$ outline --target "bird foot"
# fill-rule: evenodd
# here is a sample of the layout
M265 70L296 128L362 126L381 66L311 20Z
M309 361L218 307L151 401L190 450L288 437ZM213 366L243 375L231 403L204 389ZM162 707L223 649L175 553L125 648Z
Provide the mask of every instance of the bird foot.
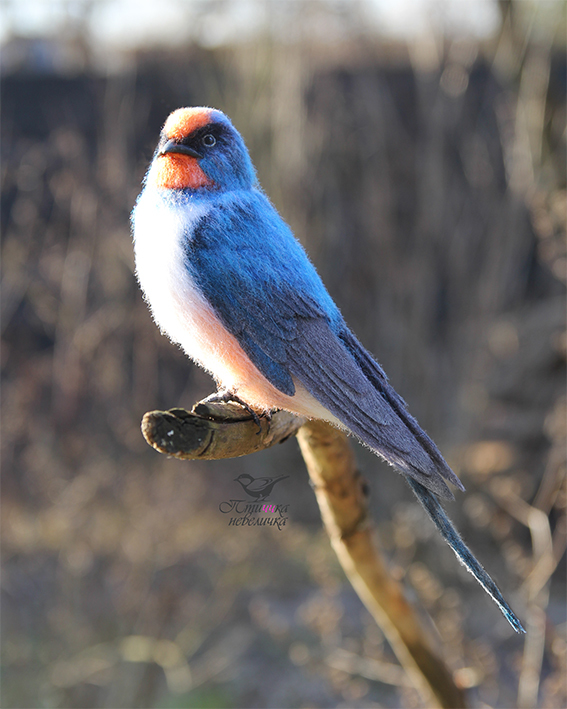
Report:
M205 403L236 403L243 407L250 415L258 428L257 436L261 433L262 429L260 419L257 413L244 401L235 393L226 390L224 391L218 391L212 394L202 401ZM268 421L271 419L271 414L269 414Z

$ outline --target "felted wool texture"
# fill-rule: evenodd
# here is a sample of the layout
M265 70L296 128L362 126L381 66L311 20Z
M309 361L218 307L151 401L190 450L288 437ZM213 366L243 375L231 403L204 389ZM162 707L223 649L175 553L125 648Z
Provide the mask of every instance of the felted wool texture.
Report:
M351 332L300 243L261 190L245 144L226 116L215 109L198 108L175 111L165 124L155 156L133 215L137 276L159 328L214 377L219 387L233 392L252 407L264 411L280 408L311 418L321 418L350 431L394 467L443 497L453 498L445 480L462 487L433 442L408 413L404 403L389 384L384 371ZM185 188L164 189L156 164L170 159L174 171L176 155L160 155L160 147L173 138L203 155L197 162L206 179L195 187L194 176L185 176ZM213 135L215 147L207 148L202 138Z
M446 480L464 489L433 442L407 410L406 404L390 385L382 368L351 332L298 241L261 190L244 142L227 117L212 108L179 109L167 119L132 218L138 279L157 324L174 342L179 343L190 357L212 374L220 388L228 390L252 407L265 412L279 407L307 417L324 419L355 434L365 444L404 475L425 510L455 554L492 597L516 631L523 632L521 624L490 577L468 549L446 515L436 495L452 499ZM187 149L172 150L171 139Z

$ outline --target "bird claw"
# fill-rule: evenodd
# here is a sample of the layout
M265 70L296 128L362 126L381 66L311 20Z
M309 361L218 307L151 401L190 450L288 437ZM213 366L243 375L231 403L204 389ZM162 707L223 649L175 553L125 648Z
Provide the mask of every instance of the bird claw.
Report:
M210 395L210 396L203 400L206 403L236 403L244 408L250 415L255 423L258 427L257 435L260 435L262 428L260 419L257 413L244 401L235 393L228 391L219 391ZM271 419L271 413L267 417L269 422Z

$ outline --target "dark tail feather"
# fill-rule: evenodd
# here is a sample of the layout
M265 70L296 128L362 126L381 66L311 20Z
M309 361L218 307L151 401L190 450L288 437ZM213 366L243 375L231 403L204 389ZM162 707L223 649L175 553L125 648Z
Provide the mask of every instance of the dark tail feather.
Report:
M445 540L452 549L460 561L477 580L487 593L491 596L515 631L519 633L525 633L523 626L503 597L499 589L465 544L447 516L443 508L434 494L410 476L405 477L423 507Z

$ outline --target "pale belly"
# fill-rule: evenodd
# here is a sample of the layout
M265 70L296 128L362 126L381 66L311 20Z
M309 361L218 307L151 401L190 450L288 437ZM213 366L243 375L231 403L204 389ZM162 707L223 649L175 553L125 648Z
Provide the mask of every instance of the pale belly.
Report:
M153 316L160 329L174 342L179 344L187 355L212 375L219 387L235 393L253 408L264 411L280 408L311 418L322 418L338 425L339 421L295 380L296 394L290 397L277 390L260 372L250 360L234 336L226 330L210 305L201 294L184 263L182 234L207 213L208 208L199 204L183 209L183 224L179 213L163 203L142 197L134 212L134 235L137 277Z

